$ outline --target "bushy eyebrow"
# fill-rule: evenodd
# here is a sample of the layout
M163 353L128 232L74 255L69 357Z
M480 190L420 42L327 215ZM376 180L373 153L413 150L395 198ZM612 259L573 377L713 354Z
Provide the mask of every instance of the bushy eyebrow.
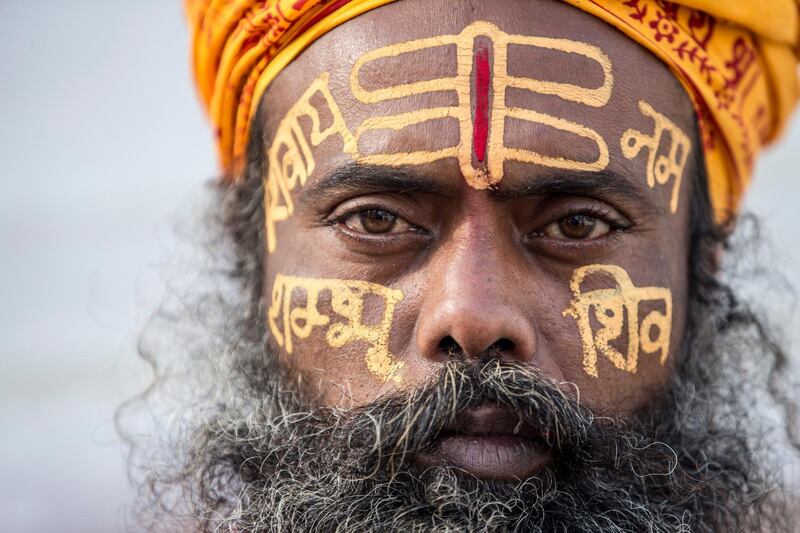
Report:
M323 176L315 183L303 190L297 200L301 202L317 199L339 196L343 194L356 192L365 194L379 192L412 193L425 193L448 197L455 196L458 191L457 187L434 179L416 170L412 167L391 167L376 165L367 165L356 163L349 163L335 169Z
M337 197L350 193L368 194L382 192L391 192L401 194L416 193L429 194L450 198L458 194L460 185L436 179L414 167L394 167L349 163L336 168L302 191L297 200L303 202ZM544 172L537 171L536 177L523 184L502 183L488 192L494 197L501 200L509 200L541 196L565 195L610 197L621 198L657 212L664 210L643 189L621 174L607 169L599 172L578 172L554 169Z
M537 173L536 178L525 183L511 186L502 187L492 191L492 195L501 199L511 199L562 194L560 195L611 196L649 205L654 209L659 208L642 188L636 185L627 177L614 171L607 169L602 171L586 172L562 171L550 171L546 173Z

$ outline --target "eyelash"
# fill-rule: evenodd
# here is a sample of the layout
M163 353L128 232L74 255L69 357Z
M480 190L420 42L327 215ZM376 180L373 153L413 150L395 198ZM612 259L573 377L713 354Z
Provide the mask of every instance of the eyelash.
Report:
M621 215L614 209L609 206L597 207L592 207L565 210L563 213L556 214L555 222L569 216L580 215L598 219L609 225L612 229L616 230L627 229L632 225L625 217Z
M615 239L635 225L628 218L609 206L587 206L589 207L566 209L558 212L543 226L539 229L526 235L525 239L529 242L535 239L545 241L550 244L566 248L581 248L599 244L604 241ZM577 215L598 219L609 226L609 232L601 237L585 240L568 240L549 237L544 234L544 230L550 225L558 222L567 217ZM340 214L333 216L325 221L325 225L331 227L341 226L340 231L349 239L366 244L373 244L377 242L386 242L403 237L399 234L387 234L373 235L351 230L344 222L361 212L372 210L384 211L405 220L393 210L383 205L371 203L365 203L351 208ZM426 231L406 221L413 228L410 233L420 236L428 235Z
M528 234L526 237L529 240L536 238L548 239L554 241L558 241L562 246L571 247L587 246L603 239L618 237L621 234L633 227L633 223L628 219L609 206L600 207L592 206L590 207L565 209L557 213L544 225L535 231ZM548 237L544 234L544 230L549 226L571 216L583 216L593 218L601 221L609 226L609 232L605 235L593 239L585 240L566 241L562 239L555 239Z
M325 221L325 225L331 228L335 228L340 225L339 231L347 238L357 242L366 244L385 243L408 236L408 233L420 237L428 236L428 231L409 222L395 210L379 204L366 203L364 204L352 207L340 214L334 215L329 218ZM411 231L406 232L406 235L389 233L385 234L377 234L373 235L352 230L345 223L346 220L362 212L375 210L387 212L406 222L411 227Z
M400 218L402 218L391 209L377 204L365 204L352 207L340 214L332 215L325 221L325 225L332 226L342 223L349 218L362 212L371 211L371 210L382 211L392 214Z

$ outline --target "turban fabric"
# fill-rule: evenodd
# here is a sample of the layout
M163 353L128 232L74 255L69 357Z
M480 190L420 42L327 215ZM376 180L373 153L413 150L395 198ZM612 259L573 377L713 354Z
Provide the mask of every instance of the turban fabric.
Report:
M800 52L800 0L562 0L609 23L656 55L668 66L685 87L696 109L708 172L710 196L718 221L727 221L736 210L750 179L757 153L781 132L800 94L797 65ZM360 14L389 3L394 0L185 0L192 36L194 70L200 94L215 129L222 168L226 179L236 179L243 167L250 123L266 88L276 75L311 43L330 30Z

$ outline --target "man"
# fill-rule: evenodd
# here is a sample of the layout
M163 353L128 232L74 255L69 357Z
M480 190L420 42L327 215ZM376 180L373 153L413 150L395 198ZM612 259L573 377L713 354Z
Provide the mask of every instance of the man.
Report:
M777 135L797 98L798 5L792 0L770 2L531 0L195 1L188 1L199 89L216 127L223 169L222 217L235 289L192 314L211 317L215 334L190 361L193 399L181 424L175 453L146 471L145 510L161 509L146 526L158 530L303 531L519 530L524 531L792 531L793 524L763 457L770 447L753 404L768 391L780 406L792 407L778 383L786 358L761 325L720 279L720 261L758 150Z

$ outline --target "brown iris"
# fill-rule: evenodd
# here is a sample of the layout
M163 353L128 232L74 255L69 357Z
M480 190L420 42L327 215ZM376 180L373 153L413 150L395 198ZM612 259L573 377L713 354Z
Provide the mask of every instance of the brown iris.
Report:
M570 239L585 239L591 236L598 224L598 219L585 215L576 214L560 219L558 222L560 232L566 237Z
M359 220L362 226L367 233L380 234L389 232L397 225L397 216L385 211L377 209L371 209L359 212Z

